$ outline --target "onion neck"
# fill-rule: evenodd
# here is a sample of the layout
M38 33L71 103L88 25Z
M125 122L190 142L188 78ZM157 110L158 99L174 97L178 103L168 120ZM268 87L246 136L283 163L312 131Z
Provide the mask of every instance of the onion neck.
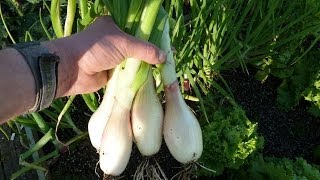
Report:
M167 54L167 59L165 63L161 65L157 66L160 68L163 84L164 82L164 86L168 86L173 84L177 80L175 68L175 63L172 50L171 47L171 41L169 31L169 20L167 19L165 23L165 25L161 39L160 46L162 50L164 50Z
M164 87L164 89L166 97L166 105L173 103L180 107L184 102L179 86L179 85L177 80L175 81L171 84Z

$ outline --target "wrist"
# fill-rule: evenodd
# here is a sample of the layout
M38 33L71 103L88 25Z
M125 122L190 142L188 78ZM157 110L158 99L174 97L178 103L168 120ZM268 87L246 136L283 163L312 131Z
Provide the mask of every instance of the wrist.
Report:
M0 80L0 92L4 93L0 98L1 109L0 110L0 124L9 119L13 117L23 113L27 111L31 108L34 103L34 100L36 96L34 79L32 73L22 55L16 50L12 48L1 50L0 55L1 59L0 74L1 79Z
M76 80L77 76L76 78L77 57L74 55L76 54L74 46L72 44L72 38L63 38L52 41L51 41L40 43L47 48L48 48L49 52L56 55L60 57L57 73L57 83L56 98L57 98L70 95L70 93L73 83Z

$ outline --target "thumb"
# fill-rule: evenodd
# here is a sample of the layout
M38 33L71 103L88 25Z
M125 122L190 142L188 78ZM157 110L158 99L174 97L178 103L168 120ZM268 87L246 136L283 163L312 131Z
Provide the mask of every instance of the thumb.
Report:
M126 46L124 47L127 49L123 52L126 52L125 56L135 58L146 62L150 64L158 64L163 63L166 59L167 56L166 53L153 44L136 38L128 35L130 37L126 38Z

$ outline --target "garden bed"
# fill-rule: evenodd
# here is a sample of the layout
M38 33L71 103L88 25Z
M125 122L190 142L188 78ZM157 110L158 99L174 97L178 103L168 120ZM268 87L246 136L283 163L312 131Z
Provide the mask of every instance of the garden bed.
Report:
M263 83L254 79L254 70L250 70L250 75L247 75L240 70L237 72L233 71L225 72L223 76L229 84L237 102L244 108L249 119L258 122L258 132L264 137L265 143L263 153L265 156L286 157L291 158L302 157L311 162L316 162L312 154L315 146L320 144L320 130L319 132L320 123L319 118L317 118L308 113L307 108L310 104L305 101L301 101L299 105L295 107L291 110L286 112L280 109L276 102L277 94L277 89L281 82L278 78L270 77Z
M223 179L244 177L254 179L320 179L320 172L316 169L320 162L320 119L309 114L309 107L313 106L313 114L320 116L319 86L320 52L319 36L320 28L319 13L320 5L319 1L299 1L274 0L266 1L164 1L163 6L173 20L172 43L176 50L176 69L180 80L193 101L197 101L202 94L203 102L187 102L198 117L203 129L204 148L202 161L208 166L216 165L217 173L224 172L213 179ZM58 129L59 141L68 142L73 136L81 137L75 142L70 144L69 149L62 147L52 133L58 118L68 99L59 99L46 112L42 111L38 115L42 117L50 128L42 131L32 115L27 115L23 121L11 121L11 125L17 122L17 130L22 126L33 128L40 138L47 132L52 139L39 152L42 156L54 152L56 157L42 164L44 168L48 168L47 179L102 179L103 175L97 164L99 157L86 135L88 122L92 113L89 109L95 110L98 106L96 93L85 97L77 96ZM17 43L27 41L37 40L41 41L57 37L50 18L49 1L8 1L1 2L4 19L0 25L0 45L4 48L16 41ZM20 169L19 156L27 150L20 145L18 136L12 141L7 141L0 133L0 180L9 179L10 175ZM102 15L100 10L105 9L105 0L76 1L79 2L88 2L88 15L82 14L83 10L78 2L74 21L79 23L69 24L73 30L72 34L88 25L97 16ZM161 151L150 160L151 166L159 163L168 180L182 170L181 165L171 156L163 141ZM129 164L119 179L132 179L137 168L144 159L134 144ZM60 1L56 8L61 10L60 18L64 23L67 13L67 7L71 1ZM19 177L21 179L35 179L36 171L31 171ZM225 86L223 81L211 81L217 76L219 71L229 86ZM298 163L293 162L298 157L302 157L315 166L311 166L301 159ZM204 108L212 126L208 126L205 119ZM255 79L256 70L259 69L259 80L267 80L262 82ZM39 10L41 10L43 22L39 22ZM229 94L229 87L234 95L234 101ZM10 134L12 129L5 127L6 132ZM26 162L35 162L29 157ZM3 26L7 22L8 30ZM248 73L243 73L248 66ZM10 31L14 39L9 37ZM77 125L72 127L72 121ZM83 100L87 99L87 106ZM245 70L235 69L241 67ZM25 137L24 132L21 137Z
M236 102L246 110L247 115L250 120L258 122L258 132L264 137L265 143L263 151L263 156L286 158L302 157L312 163L319 163L319 159L315 158L313 154L314 148L320 145L320 131L318 131L320 124L320 120L312 116L307 111L307 102L302 101L300 105L287 112L279 109L276 102L277 88L281 82L278 78L269 77L266 82L262 83L254 78L254 71L251 69L249 76L240 70L235 71L229 71L221 73L229 85L235 97ZM103 175L97 164L99 157L88 138L75 144L70 147L70 151L66 151L57 158L48 161L49 172L47 176L50 179L102 179ZM19 169L18 162L18 156L23 150L17 138L13 141L4 142L3 137L1 137L1 179L8 179L9 175ZM181 166L170 154L164 143L160 151L149 163L155 165L155 159L166 175L169 179L182 170ZM80 97L75 100L77 109L71 115L80 129L86 131L89 118L89 111ZM133 176L138 166L144 159L134 144L131 158L125 172L121 175L121 179L132 179ZM62 141L72 137L74 133L65 129L58 134ZM16 150L11 152L16 156L5 155L3 147L8 147ZM19 179L23 179L36 176L35 171L31 171ZM217 179L224 179L230 175L224 174L215 178ZM52 148L47 146L43 151L48 152ZM7 163L12 161L11 165Z
M237 102L245 109L250 120L258 122L258 132L265 138L265 144L263 154L265 156L285 157L289 158L302 157L309 161L307 162L318 163L312 154L315 146L320 145L320 131L318 131L320 124L319 120L308 113L306 109L306 102L303 102L292 110L287 112L280 110L277 105L276 98L277 88L281 82L277 78L270 77L266 82L262 83L254 79L254 72L250 70L250 75L245 74L240 70L235 71L229 71L222 74L229 84ZM102 173L96 166L98 159L98 155L88 139L77 144L75 149L70 152L70 154L66 153L60 156L56 162L51 164L50 168L50 172L52 179L64 177L68 179L72 178L77 179L100 179L95 172L97 170L99 176L102 177ZM160 151L155 158L169 179L181 170L181 165L172 158L164 143ZM121 177L124 179L131 179L134 174L137 167L143 159L135 146L134 146L129 164ZM87 120L83 120L79 119L78 124L83 124L79 127L85 127ZM223 175L215 179L223 179L228 175ZM77 112L82 114L82 111Z
M12 131L11 131L9 127L5 126L2 126L5 131L6 131L8 135L11 135L9 141L1 132L0 135L0 180L5 180L10 179L11 175L17 171L21 168L19 165L19 158L20 154L24 152L26 149L22 146L18 135ZM18 179L25 180L32 179L36 179L39 177L37 173L37 171L32 171L30 172L25 174L19 177L21 178Z

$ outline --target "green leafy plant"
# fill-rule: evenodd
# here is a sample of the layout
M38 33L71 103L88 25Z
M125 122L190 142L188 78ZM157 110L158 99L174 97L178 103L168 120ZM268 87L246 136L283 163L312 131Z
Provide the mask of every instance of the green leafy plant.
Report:
M14 0L7 0L1 3L1 8L3 12L3 19L0 23L0 31L4 31L0 35L3 42L2 45L4 47L13 43L18 42L22 42L34 40L47 40L46 35L42 28L39 18L39 11L42 11L42 17L43 15L42 21L44 26L49 27L50 21L49 12L45 10L45 1L40 1L42 2L31 4L33 3L23 1L23 2L18 1ZM5 23L8 29L1 30ZM49 31L52 32L52 29L49 28Z
M20 155L19 163L22 167L20 170L11 175L11 179L15 179L28 171L32 170L36 170L47 171L47 169L42 166L42 163L54 157L58 157L60 152L63 152L65 148L69 148L70 145L76 141L80 140L88 136L87 132L83 132L74 124L69 111L64 111L64 102L60 99L54 101L50 109L46 109L39 113L33 113L23 116L15 117L11 123L17 124L17 128L10 128L19 133L21 140L20 140L23 145L29 149ZM55 127L56 129L57 122L62 113L63 111L63 115L61 118L61 128L66 129L72 129L77 135L69 139L68 139L66 143L61 143L54 132ZM36 143L32 145L25 141L25 134L20 131L20 125L30 128L44 135L36 142ZM31 162L26 161L33 153L37 152L47 144L51 144L54 146L54 150L35 161Z
M289 24L281 24L280 28L280 32L286 32L286 35L282 35L277 33L273 35L275 42L271 43L273 48L271 49L269 55L254 62L253 63L259 70L256 75L257 79L264 81L271 75L283 80L278 89L278 95L277 100L281 109L288 110L299 104L299 101L303 98L306 100L311 102L310 111L313 115L320 116L319 89L319 73L320 65L317 59L319 55L318 47L320 36L320 17L319 15L320 5L318 1L308 0L305 1L297 1L286 8L284 15L285 14L290 12L290 16L286 17ZM281 16L276 10L277 17Z
M297 105L302 98L306 100L311 102L310 112L318 117L320 114L320 64L318 58L320 54L319 51L312 51L301 60L294 65L291 75L288 77L284 78L282 84L279 86L277 100L279 104L283 109L288 110Z
M202 112L207 116L205 113L207 110L203 104L202 95L209 93L211 87L216 84L215 80L219 78L219 72L239 67L248 73L247 69L248 63L259 69L257 76L261 81L265 80L271 74L276 74L288 77L292 74L294 64L300 61L303 57L307 55L318 40L320 31L319 12L320 6L318 2L313 0L299 0L294 2L286 0L256 1L240 1L220 0L216 1L208 0L203 1L197 0L184 1L179 0L175 1L165 1L165 7L169 14L174 20L175 26L172 31L173 45L177 51L176 57L177 61L177 71L182 84L186 79L190 81L192 88L200 103ZM309 39L310 43L306 43Z
M236 67L242 67L246 72L246 64L250 63L258 65L264 64L264 58L281 56L283 59L295 52L301 52L291 61L296 61L308 52L308 48L301 50L301 45L309 35L316 36L320 32L318 18L316 15L319 11L319 3L309 0L310 1L301 0L292 2L287 0L255 1L238 1L222 0L214 1L210 0L206 1L192 0L188 1L173 1L166 7L173 19L177 19L176 26L172 32L174 46L177 50L177 68L181 74L181 80L186 70L190 69L193 76L203 92L207 92L216 73L220 71Z
M318 169L314 166L310 164L302 158L297 158L293 160L285 158L263 157L260 155L255 158L249 162L249 166L247 170L242 169L242 175L238 174L233 179L251 179L268 180L270 179L279 180L306 179L315 180L320 178L320 173Z
M216 176L222 174L225 168L238 169L246 160L250 156L259 150L263 148L263 138L257 134L256 130L257 128L257 124L250 121L246 116L245 112L240 106L235 106L230 108L219 108L214 114L211 118L211 123L203 127L204 147L204 151L200 161L206 167L216 171L216 174L210 171L202 170L201 173L212 176Z

